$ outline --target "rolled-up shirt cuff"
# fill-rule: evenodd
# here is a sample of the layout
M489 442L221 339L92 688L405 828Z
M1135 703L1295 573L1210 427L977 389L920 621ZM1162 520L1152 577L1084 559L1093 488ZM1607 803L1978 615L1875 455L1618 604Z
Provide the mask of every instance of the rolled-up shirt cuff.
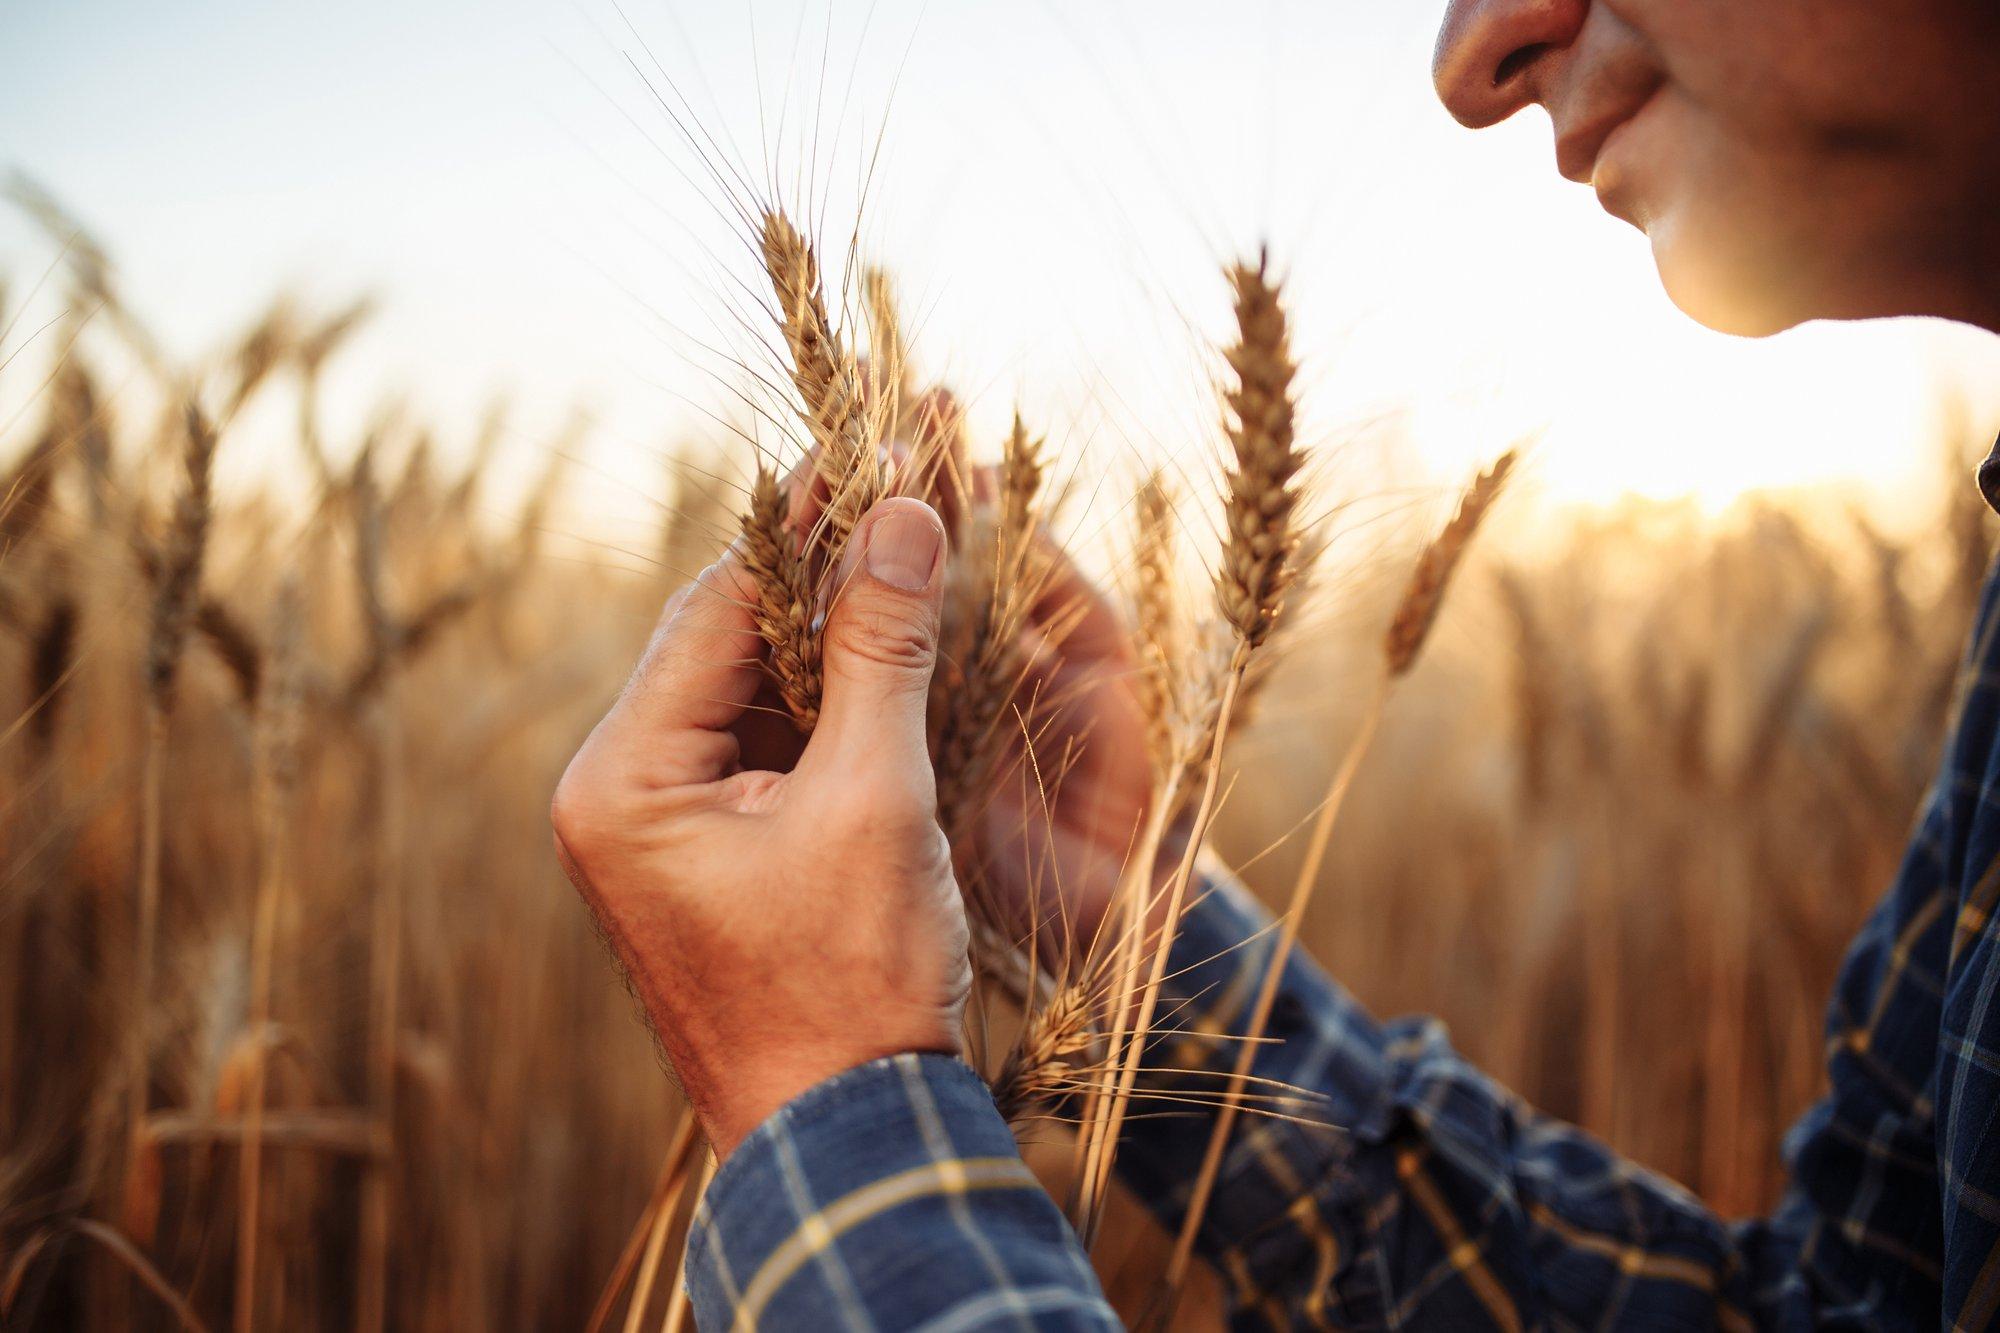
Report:
M1118 1327L1067 1223L1025 1164L983 1081L959 1059L940 1055L907 1054L870 1062L821 1083L784 1106L746 1138L720 1169L694 1215L685 1273L700 1328L907 1327L938 1319L978 1322L984 1309L1001 1319L1028 1313L1037 1327Z

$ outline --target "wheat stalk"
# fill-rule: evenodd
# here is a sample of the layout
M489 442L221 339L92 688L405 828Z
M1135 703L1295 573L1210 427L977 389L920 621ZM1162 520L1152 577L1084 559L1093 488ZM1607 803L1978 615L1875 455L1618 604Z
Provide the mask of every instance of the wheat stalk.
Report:
M585 1325L585 1333L601 1333L653 1234L660 1216L672 1210L678 1188L699 1145L696 1120L690 1108L677 1120L651 1196L642 1211Z
M1386 634L1377 688L1318 808L1310 838L1240 1046L1168 1266L1165 1285L1167 1322L1191 1261L1192 1252L1241 1103L1243 1092L1324 859L1336 818L1377 733L1390 691L1412 668L1436 620L1452 576L1515 466L1516 451L1508 450L1468 486L1450 523L1423 551Z
M639 1333L652 1300L653 1289L662 1265L666 1240L691 1183L698 1177L706 1179L706 1153L701 1168L695 1166L694 1154L701 1149L698 1141L690 1141L686 1147L671 1155L677 1162L660 1197L627 1310L622 1333Z
M371 822L373 861L365 1083L370 1107L384 1124L393 1124L399 1023L402 932L401 874L403 809L399 736L391 697L394 672L386 669L373 677L363 700L367 708L373 767ZM359 453L349 489L355 531L354 580L361 605L370 661L394 662L399 629L386 599L383 508L372 470L373 438ZM356 1327L359 1333L377 1333L385 1325L391 1210L391 1162L370 1160L363 1174L356 1276Z
M1088 1132L1084 1186L1080 1199L1086 1244L1095 1239L1122 1129L1152 1024L1197 853L1216 802L1223 744L1251 657L1276 629L1296 573L1298 479L1305 460L1296 440L1293 388L1297 368L1291 356L1288 323L1278 288L1262 256L1254 267L1240 263L1229 270L1237 329L1237 340L1223 352L1235 382L1224 390L1224 428L1234 459L1225 479L1223 547L1215 581L1215 608L1228 637L1218 637L1200 697L1205 704L1195 734L1178 742L1167 780L1155 796L1144 836L1129 868L1119 995L1137 995L1134 1017L1120 1044L1114 1024L1111 1095L1100 1100ZM1163 920L1152 941L1152 956L1142 986L1139 979L1147 943L1147 915L1158 899L1149 892L1154 860L1179 801L1181 766L1201 761L1201 789L1186 847L1164 890Z
M660 1327L660 1333L680 1333L688 1324L690 1313L689 1287L682 1274L682 1279L672 1282L667 1305ZM704 1150L699 1168L684 1188L685 1195L699 1204L718 1167L717 1158L711 1150ZM685 1267L685 1255L680 1266Z
M257 1300L257 1253L260 1236L262 1142L268 1057L261 1037L270 1022L272 981L279 919L289 893L289 805L297 777L300 718L304 690L301 591L296 579L288 579L280 590L271 653L274 670L264 678L264 691L255 697L257 740L254 752L253 811L260 864L252 925L249 1031L259 1043L252 1060L243 1113L243 1142L240 1156L235 1321L240 1333L254 1329Z
M155 581L145 658L145 719L140 794L140 845L132 1011L126 1039L127 1129L131 1153L138 1153L149 1100L150 1071L147 1033L151 1016L160 907L165 754L179 668L201 582L213 512L211 480L218 439L203 413L191 401L183 411L185 436L181 459L183 476L163 548L159 576Z

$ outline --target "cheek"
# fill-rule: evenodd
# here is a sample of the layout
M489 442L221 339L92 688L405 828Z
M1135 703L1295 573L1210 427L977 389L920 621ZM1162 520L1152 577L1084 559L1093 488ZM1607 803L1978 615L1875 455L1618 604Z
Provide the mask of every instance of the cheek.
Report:
M1748 137L1775 145L1889 143L1919 139L1956 118L1992 116L1991 86L1999 50L1990 0L1597 0L1626 24L1689 97Z

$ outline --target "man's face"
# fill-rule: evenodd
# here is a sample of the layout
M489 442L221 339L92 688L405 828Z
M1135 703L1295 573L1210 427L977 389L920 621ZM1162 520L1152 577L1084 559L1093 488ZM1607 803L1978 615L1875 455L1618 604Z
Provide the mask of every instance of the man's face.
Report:
M1534 103L1553 117L1561 173L1593 185L1605 209L1647 233L1669 295L1689 314L1716 329L1764 334L1810 319L1924 313L1983 321L1999 256L1992 249L2000 202L2000 4L1992 0L1451 0L1439 38L1434 76L1447 109L1468 126L1491 125Z

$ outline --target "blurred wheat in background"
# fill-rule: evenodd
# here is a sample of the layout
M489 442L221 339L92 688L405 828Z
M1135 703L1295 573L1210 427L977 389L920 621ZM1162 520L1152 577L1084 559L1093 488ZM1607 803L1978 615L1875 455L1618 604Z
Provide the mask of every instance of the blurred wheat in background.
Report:
M555 779L631 663L664 596L741 529L752 538L785 709L805 728L816 704L811 589L880 485L874 440L907 437L997 458L993 489L964 486L961 544L978 587L957 599L938 721L947 826L994 777L1018 673L1004 645L1041 572L1029 525L1075 458L1019 421L1009 440L959 441L949 398L916 386L887 277L867 276L855 301L871 355L842 344L809 243L773 212L762 228L803 433L830 479L812 532L797 534L772 460L685 451L644 574L608 567L550 543L574 440L546 441L546 466L503 520L487 492L503 421L443 424L465 464L444 468L430 426L387 406L360 438L324 438L317 386L366 308L318 313L281 301L212 359L180 365L121 301L108 259L51 201L24 193L62 249L67 314L31 331L0 301L6 347L54 348L48 377L0 447L0 1320L24 1327L510 1328L679 1324L670 1263L704 1170L685 1115L549 851L546 808ZM1470 1057L1544 1109L1573 1119L1736 1214L1775 1200L1780 1132L1820 1085L1822 1011L1842 946L1892 869L1937 751L1992 533L1965 470L1970 438L1941 438L1937 519L1915 540L1892 537L1863 510L1754 498L1716 519L1674 505L1508 517L1458 572L1448 629L1390 700L1371 693L1408 569L1453 500L1440 493L1407 544L1333 567L1292 510L1291 361L1261 268L1234 273L1243 341L1229 350L1235 449L1221 608L1245 719L1222 764L1200 716L1157 743L1160 766L1213 813L1221 854L1278 905L1292 895L1314 809L1343 753L1358 756L1341 823L1305 892L1299 942L1378 1011L1435 1011ZM1045 1098L1087 1054L1089 995L1069 985L1033 1000L1023 1044L985 1054L1005 1101ZM1163 605L1211 597L1174 553L1173 483L1157 475L1140 490L1130 606L1156 663L1174 656ZM210 479L253 405L283 419L309 488L220 489ZM1114 1203L1096 1254L1114 1301L1137 1311L1171 1242ZM1285 655L1267 672L1245 663L1273 629ZM1074 1166L1068 1148L1033 1155L1055 1175ZM1145 980L1135 953L1116 1007Z

